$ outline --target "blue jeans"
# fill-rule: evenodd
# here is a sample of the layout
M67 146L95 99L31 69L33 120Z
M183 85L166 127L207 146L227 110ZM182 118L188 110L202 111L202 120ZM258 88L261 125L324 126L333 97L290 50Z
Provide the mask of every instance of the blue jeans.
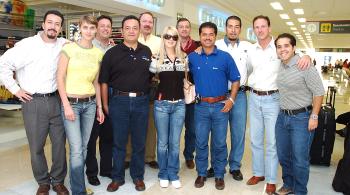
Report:
M241 161L243 156L245 143L245 135L247 115L247 99L246 92L240 91L238 91L235 101L235 103L233 107L230 112L229 118L231 141L231 148L229 156L229 162L230 170L239 170L241 166Z
M313 141L314 131L308 131L308 123L310 114L310 110L309 112L305 112L294 115L287 115L280 111L276 124L276 140L278 156L280 164L282 168L282 176L284 188L285 187L293 190L296 195L307 195L307 185L309 177L309 153L312 142Z
M266 182L272 184L276 184L277 178L278 158L276 149L275 128L277 117L280 109L279 106L279 93L274 93L270 95L260 96L252 92L250 92L248 105L250 121L250 132L251 142L253 170L253 176L265 176ZM266 146L266 150L264 154L264 142Z
M126 148L129 132L131 136L132 153L130 165L130 174L133 180L144 180L144 173L145 143L148 123L149 103L149 98L148 94L143 96L136 97L122 96L114 96L110 98L109 107L109 116L112 124L113 134L113 143L112 150L113 166L111 175L113 181L120 182L124 182L125 174L124 164L126 153Z
M65 119L63 106L62 109L62 115L64 123L66 135L70 148L70 182L72 194L77 195L86 195L85 180L85 176L84 172L85 162L87 151L87 147L89 140L93 124L95 119L96 109L96 102L97 101L93 100L88 102L75 103L71 103L72 108L76 119L72 121Z
M184 100L176 103L171 103L165 100L155 100L154 105L154 116L157 133L158 140L157 141L157 157L159 166L159 170L158 177L163 180L168 180L172 181L180 179L179 178L178 174L179 170L179 156L180 140L181 132L183 127L185 116L185 105Z
M195 104L188 104L186 105L185 122L185 144L183 154L185 158L185 160L192 160L194 159L194 155L193 154L195 150L195 129L194 114L194 110Z
M207 173L208 163L208 144L209 134L211 131L211 145L214 149L214 153L211 155L214 160L212 165L214 170L214 174L216 178L223 178L225 173L225 167L227 164L227 146L226 141L229 113L220 112L224 105L223 103L215 103L211 104L204 102L202 102L195 105L195 117L196 151L196 155L195 159L198 176L202 176L206 177Z

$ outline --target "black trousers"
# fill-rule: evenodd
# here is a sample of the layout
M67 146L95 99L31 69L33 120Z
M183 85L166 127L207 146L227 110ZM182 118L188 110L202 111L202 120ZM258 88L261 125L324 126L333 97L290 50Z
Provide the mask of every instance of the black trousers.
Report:
M93 176L97 176L99 172L101 176L108 176L111 174L112 166L112 148L113 140L112 129L109 118L110 117L106 116L104 123L100 125L96 119L95 121L92 130L87 149L86 166L86 175L89 177ZM100 165L100 172L98 170L98 162L96 156L96 143L99 136Z

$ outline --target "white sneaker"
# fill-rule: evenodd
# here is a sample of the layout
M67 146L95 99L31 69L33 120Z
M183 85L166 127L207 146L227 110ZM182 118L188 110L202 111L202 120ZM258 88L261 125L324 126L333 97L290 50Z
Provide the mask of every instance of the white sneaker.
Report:
M182 187L181 185L181 182L178 180L173 181L171 182L173 187L176 187L174 188L178 189Z
M159 181L160 185L160 187L165 188L167 188L169 184L169 180L164 180L160 179Z

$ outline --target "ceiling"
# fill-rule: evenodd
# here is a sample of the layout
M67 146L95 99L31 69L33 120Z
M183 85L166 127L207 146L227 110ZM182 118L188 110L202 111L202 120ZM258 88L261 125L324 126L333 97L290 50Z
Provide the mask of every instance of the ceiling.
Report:
M305 42L304 44L298 40L297 45L302 48L350 48L350 34L311 34L311 44L306 38L304 30L300 25L312 22L336 20L350 20L350 0L303 0L299 3L290 3L289 0L205 0L231 11L247 21L252 21L253 18L258 15L265 15L270 16L272 31L275 36L281 33L287 32L293 34L293 31L298 31ZM91 13L92 9L89 9L77 6L73 6L66 4L57 2L50 0L24 0L28 5L37 7L37 8L50 6L53 8L60 8L66 11L64 13L72 13L77 12L81 13L89 11ZM272 2L276 2L276 1L280 2L284 10L274 10L270 4ZM303 8L304 12L304 15L297 15L292 10L297 8ZM282 19L278 14L289 14L290 19L286 20ZM306 23L301 23L296 19L300 17L306 18ZM288 21L294 22L294 26L289 26L285 23ZM291 30L290 27L294 27L298 30Z

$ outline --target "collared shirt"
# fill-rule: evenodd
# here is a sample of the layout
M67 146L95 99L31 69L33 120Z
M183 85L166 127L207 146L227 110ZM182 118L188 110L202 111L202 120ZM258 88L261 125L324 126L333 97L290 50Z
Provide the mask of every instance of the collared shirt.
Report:
M111 44L106 45L101 42L95 38L92 42L93 45L103 51L104 54L108 49L109 49L113 47Z
M145 41L145 39L142 33L141 33L138 39L138 41L144 45L148 46L151 50L153 55L156 54L160 53L159 52L160 47L161 43L161 38L151 34L152 35L149 35L146 39Z
M243 41L237 40L233 47L231 43L228 39L226 35L223 39L219 40L215 43L218 48L219 49L227 52L231 55L235 62L239 71L241 77L240 81L240 85L242 86L246 85L247 79L247 65L248 51L252 46L252 44L246 41ZM231 83L229 83L229 90L231 87Z
M189 67L194 79L194 81L196 88L196 93L204 97L215 97L225 95L228 91L228 81L234 82L240 80L240 75L235 63L233 59L230 54L224 51L220 50L215 47L212 53L208 55L203 51L199 54L193 52L188 56L189 62Z
M0 59L0 79L7 89L14 94L20 90L20 88L32 94L37 93L50 93L57 90L56 76L58 59L61 50L66 41L64 38L59 38L53 43L45 43L40 34L44 32L38 32L38 34L34 36L26 38L17 43L14 47L8 50ZM13 78L13 71L15 71L19 86Z
M190 38L189 39L186 43L184 47L183 48L181 44L181 48L183 52L184 51L187 55L194 51L198 48L199 44L199 43Z
M265 91L274 90L278 89L276 81L280 66L281 62L278 58L276 52L276 48L274 44L274 39L272 38L268 46L264 49L260 46L258 42L254 44L250 50L248 50L248 65L249 65L248 69L251 69L252 71L248 79L248 85L252 88L256 90Z
M128 47L123 43L115 46L107 51L104 56L102 62L99 78L99 83L106 83L112 88L120 91L129 92L141 92L148 93L149 89L150 74L149 69L151 62L151 58L152 54L150 49L146 46L140 43L138 43L136 50Z
M313 96L321 96L325 93L322 81L320 76L314 66L310 66L307 70L300 70L297 66L297 61L301 58L297 55L293 56L287 64L283 64L283 63L277 78L277 82L280 95L280 108L285 109L291 110L298 109L312 105Z

